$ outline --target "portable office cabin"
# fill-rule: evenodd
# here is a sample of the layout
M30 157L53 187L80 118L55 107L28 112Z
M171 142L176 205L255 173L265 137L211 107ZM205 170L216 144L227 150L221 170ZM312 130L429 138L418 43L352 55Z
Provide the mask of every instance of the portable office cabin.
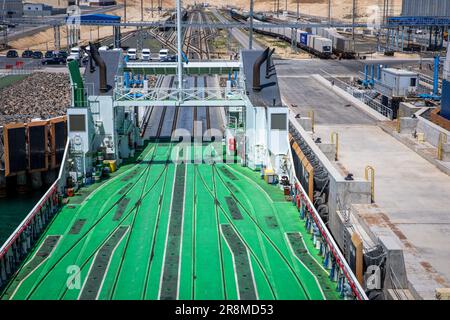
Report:
M383 68L381 75L381 79L377 87L377 83L375 88L382 93L387 96L394 97L404 97L409 95L409 94L417 91L419 73L401 69L389 68Z

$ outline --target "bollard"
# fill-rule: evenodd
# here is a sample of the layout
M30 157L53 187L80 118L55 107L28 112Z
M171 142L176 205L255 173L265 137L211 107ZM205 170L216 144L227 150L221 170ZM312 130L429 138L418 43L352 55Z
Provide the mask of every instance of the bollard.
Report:
M375 176L375 172L374 168L370 166L366 166L365 171L365 179L368 180L369 180L369 170L371 174L371 203L374 203L374 192Z
M447 135L442 132L440 132L439 135L438 148L437 153L438 151L437 158L440 161L444 160L443 159L443 146L446 142L447 144Z
M336 140L336 148L335 157L335 161L338 161L339 145L339 136L337 132L332 132L331 135L331 144L334 144L335 138Z

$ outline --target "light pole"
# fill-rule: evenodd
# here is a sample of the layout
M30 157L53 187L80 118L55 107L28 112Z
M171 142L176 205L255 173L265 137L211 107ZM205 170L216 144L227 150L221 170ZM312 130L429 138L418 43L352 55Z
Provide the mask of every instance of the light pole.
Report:
M331 0L329 0L328 3L328 16L329 24L331 27Z
M249 17L250 21L249 32L249 47L250 51L252 49L253 35L253 14L254 0L250 0L250 6Z
M178 60L178 84L179 96L179 100L182 101L183 97L182 93L183 85L183 78L182 51L182 41L181 36L182 38L181 15L181 0L176 0L177 20L177 46L178 54L177 52Z

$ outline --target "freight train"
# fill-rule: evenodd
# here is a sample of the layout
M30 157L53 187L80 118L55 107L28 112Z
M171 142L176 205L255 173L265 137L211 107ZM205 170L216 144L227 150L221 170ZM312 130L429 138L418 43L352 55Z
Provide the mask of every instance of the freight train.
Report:
M332 53L332 40L316 35L307 32L302 30L292 28L274 27L263 27L269 23L267 23L256 20L254 20L254 28L255 32L272 36L277 37L286 41L291 42L294 36L298 47L315 55L321 58L327 59L331 57Z
M334 54L339 57L351 59L355 57L354 40L338 33L335 28L307 27L306 30L301 30L292 28L272 27L263 27L268 19L265 15L263 21L254 16L254 31L263 34L279 38L292 43L292 38L294 35L298 47L321 58L329 58ZM247 14L244 20L243 14L236 10L230 10L230 14L233 19L240 21L247 20L248 16Z

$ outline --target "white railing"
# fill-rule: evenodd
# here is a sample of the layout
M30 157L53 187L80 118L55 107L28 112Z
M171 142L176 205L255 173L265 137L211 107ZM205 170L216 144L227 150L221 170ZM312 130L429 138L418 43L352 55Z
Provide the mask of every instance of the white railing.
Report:
M319 230L323 239L348 283L351 288L354 295L357 300L369 300L364 290L351 269L330 232L329 231L313 204L307 193L296 176L291 148L289 148L290 169L290 176L294 178L294 182L296 192L300 196L302 203L310 216Z
M69 141L67 141L59 173L57 178L46 192L1 247L0 250L0 289L6 283L10 275L14 273L22 260L23 260L32 248L35 241L39 238L40 234L30 235L24 235L30 237L29 241L24 241L20 236L26 231L30 231L29 227L41 213L38 230L41 232L44 230L47 224L60 208L59 195L65 186L67 171L67 162L69 146ZM43 214L40 209L47 210ZM42 215L46 216L44 219Z
M158 88L153 88L146 90L142 88L116 88L114 91L114 99L117 101L175 101L179 100L180 92L177 88L169 87L160 87ZM181 93L184 101L206 101L229 100L241 100L243 96L243 89L239 89L233 88L228 91L224 88L220 87L214 88L208 88L201 87L197 88L182 89Z

